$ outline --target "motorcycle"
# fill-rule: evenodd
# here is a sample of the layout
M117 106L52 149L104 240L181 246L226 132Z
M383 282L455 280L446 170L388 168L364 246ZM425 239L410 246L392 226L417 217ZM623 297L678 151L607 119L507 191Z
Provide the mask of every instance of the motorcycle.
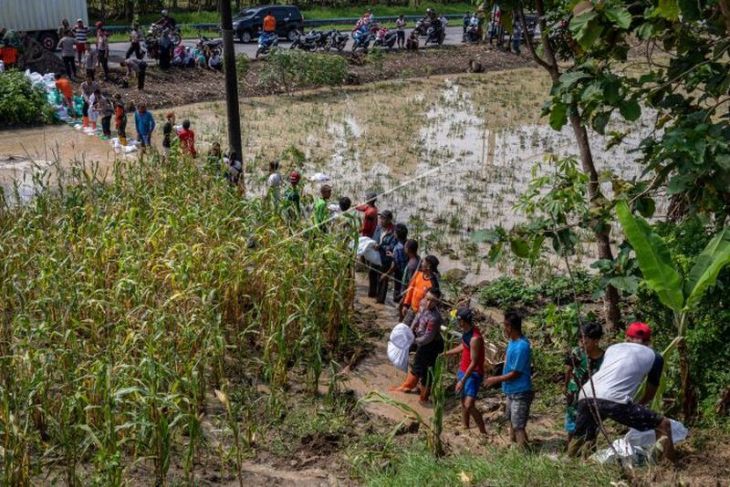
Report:
M204 36L200 36L197 45L199 49L203 50L207 49L211 51L218 50L222 50L223 43L222 39L213 39L211 40Z
M479 30L478 25L470 25L464 34L463 43L478 43L480 39Z
M149 29L145 39L148 44L155 40L159 41L161 38L164 32L167 32L171 41L174 46L178 46L182 41L181 33L179 27L171 28L163 27L157 24L152 24Z
M373 33L369 30L356 30L352 32L353 44L352 51L353 53L360 49L366 52L368 48L374 37Z
M387 48L392 49L396 42L397 38L397 31L390 31L386 28L378 30L378 31L375 37L374 46Z
M315 51L318 49L325 49L327 41L327 35L321 31L314 31L314 30L305 35L299 32L294 42L290 45L290 49L300 49L306 51Z
M340 52L344 49L347 43L349 38L347 35L336 30L331 30L325 35L327 36L325 46L325 50L329 51L333 48Z
M255 56L256 59L261 55L266 55L274 48L278 46L278 35L274 32L261 32L258 38L258 47Z
M445 39L445 29L440 19L433 22L427 20L421 19L416 24L415 30L418 34L426 37L424 45L433 44L442 45ZM438 25L434 24L438 21Z

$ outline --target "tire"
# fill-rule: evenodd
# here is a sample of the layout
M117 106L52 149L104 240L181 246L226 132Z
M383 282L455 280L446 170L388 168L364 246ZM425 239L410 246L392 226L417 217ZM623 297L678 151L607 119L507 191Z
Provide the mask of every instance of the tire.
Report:
M42 32L38 37L38 42L46 49L52 52L54 52L58 44L58 40L56 34L52 32Z
M259 55L262 53L263 49L264 48L259 47L256 52L255 55L255 59L258 59Z
M298 34L297 29L290 29L287 33L286 37L289 42L294 42L298 36Z
M239 34L239 38L240 42L245 43L250 43L252 40L252 36L250 32L248 31L244 31Z
M438 45L441 46L443 43L445 39L445 32L443 32L439 37L438 41Z
M170 35L170 39L174 46L178 46L181 44L182 40L181 36L180 34L175 32Z

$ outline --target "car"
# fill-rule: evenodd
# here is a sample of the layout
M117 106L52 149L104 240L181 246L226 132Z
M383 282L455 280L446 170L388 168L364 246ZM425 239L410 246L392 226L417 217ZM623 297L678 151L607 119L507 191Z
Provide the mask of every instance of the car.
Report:
M236 38L241 42L246 43L250 42L257 37L262 28L263 20L266 15L270 10L276 19L276 31L279 37L294 41L298 32L302 32L304 28L303 17L298 7L290 5L265 5L249 8L241 11L240 14L233 19L233 28Z

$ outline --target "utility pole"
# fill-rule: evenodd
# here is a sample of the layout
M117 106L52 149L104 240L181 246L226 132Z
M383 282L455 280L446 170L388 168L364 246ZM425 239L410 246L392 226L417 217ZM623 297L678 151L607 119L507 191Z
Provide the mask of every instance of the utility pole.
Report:
M243 162L239 108L236 65L233 30L232 25L231 0L219 0L219 8L221 16L221 20L223 39L223 52L224 60L226 103L227 107L229 150L229 154L235 152L237 159ZM240 178L242 186L244 181L243 166Z

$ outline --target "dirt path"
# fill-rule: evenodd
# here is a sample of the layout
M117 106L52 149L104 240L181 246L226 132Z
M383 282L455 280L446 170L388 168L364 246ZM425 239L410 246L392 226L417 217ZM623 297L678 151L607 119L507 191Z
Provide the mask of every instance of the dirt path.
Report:
M389 389L402 383L405 378L406 374L393 366L387 356L387 347L388 337L393 327L399 322L397 310L389 295L385 305L377 304L374 299L367 297L367 277L358 274L356 285L356 312L365 316L372 317L372 322L382 333L382 338L373 340L374 348L370 354L352 370L346 371L346 386L354 391L357 398L361 399L373 391L382 393L393 399L406 404L415 410L425 419L430 418L432 413L431 408L420 406L417 394L409 394L396 392L390 393ZM365 404L364 409L371 415L381 417L395 423L403 421L407 416L401 409L384 403L375 402Z

